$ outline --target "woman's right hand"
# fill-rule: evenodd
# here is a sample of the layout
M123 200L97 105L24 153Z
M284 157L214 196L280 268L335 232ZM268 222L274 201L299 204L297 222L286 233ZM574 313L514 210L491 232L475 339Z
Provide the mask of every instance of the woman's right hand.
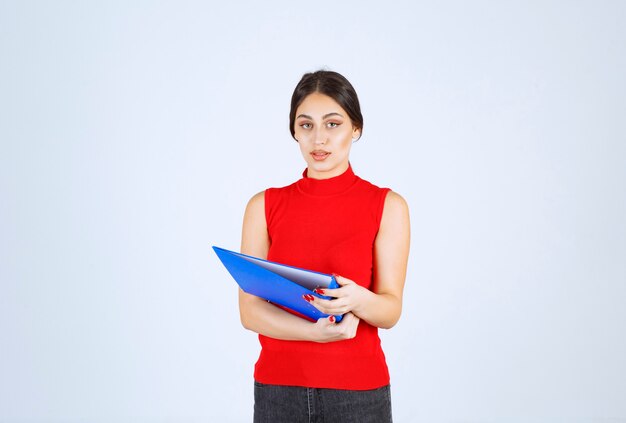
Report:
M355 337L360 319L352 313L348 311L343 317L340 323L334 323L334 316L330 316L326 318L320 318L313 326L313 337L316 343L317 342L323 343L351 339Z

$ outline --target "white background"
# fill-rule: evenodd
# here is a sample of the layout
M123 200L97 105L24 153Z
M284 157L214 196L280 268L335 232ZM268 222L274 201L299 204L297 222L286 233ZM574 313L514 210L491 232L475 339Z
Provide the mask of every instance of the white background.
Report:
M356 174L381 186L389 186L408 199L412 221L412 245L402 320L392 330L380 332L391 373L395 422L436 423L521 422L626 423L626 3L617 1L273 2L1 2L0 11L0 422L249 422L252 415L252 370L259 351L257 336L239 326L236 286L210 249L210 244L238 250L244 206L253 194L269 186L283 186L299 178L305 164L288 131L289 99L302 73L323 67L343 73L358 90L365 119L364 135L350 156Z

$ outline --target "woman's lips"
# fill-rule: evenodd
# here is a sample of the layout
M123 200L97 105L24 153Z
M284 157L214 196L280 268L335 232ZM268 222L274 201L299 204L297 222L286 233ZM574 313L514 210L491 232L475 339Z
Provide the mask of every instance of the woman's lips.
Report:
M312 152L311 153L312 157L317 161L323 161L332 153L321 150L317 150Z

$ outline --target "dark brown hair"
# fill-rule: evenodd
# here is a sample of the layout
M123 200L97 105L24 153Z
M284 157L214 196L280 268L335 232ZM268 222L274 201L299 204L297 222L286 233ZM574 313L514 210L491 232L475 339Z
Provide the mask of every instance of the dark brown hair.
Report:
M294 90L291 100L291 106L289 119L290 131L295 140L295 131L294 127L296 110L308 95L317 92L329 96L335 101L345 110L349 117L353 126L357 128L361 131L359 137L362 135L363 123L363 119L357 94L350 82L342 75L333 71L319 70L314 72L304 74Z

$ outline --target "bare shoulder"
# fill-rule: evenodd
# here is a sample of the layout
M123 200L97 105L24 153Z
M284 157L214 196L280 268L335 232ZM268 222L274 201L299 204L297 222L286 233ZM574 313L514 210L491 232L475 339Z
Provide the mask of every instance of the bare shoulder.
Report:
M390 215L396 216L401 215L408 215L408 205L405 199L399 194L394 191L389 191L386 196L384 204L383 213L383 219L385 214Z
M256 194L249 200L245 210L244 219L244 228L247 224L251 224L255 226L265 226L265 190Z
M256 211L259 209L262 211L264 210L265 191L261 191L253 196L252 197L248 202L247 206L247 210Z
M266 258L269 245L269 239L267 231L267 225L265 215L264 197L265 192L263 191L254 195L249 201L246 208L243 222L241 251L245 254Z

